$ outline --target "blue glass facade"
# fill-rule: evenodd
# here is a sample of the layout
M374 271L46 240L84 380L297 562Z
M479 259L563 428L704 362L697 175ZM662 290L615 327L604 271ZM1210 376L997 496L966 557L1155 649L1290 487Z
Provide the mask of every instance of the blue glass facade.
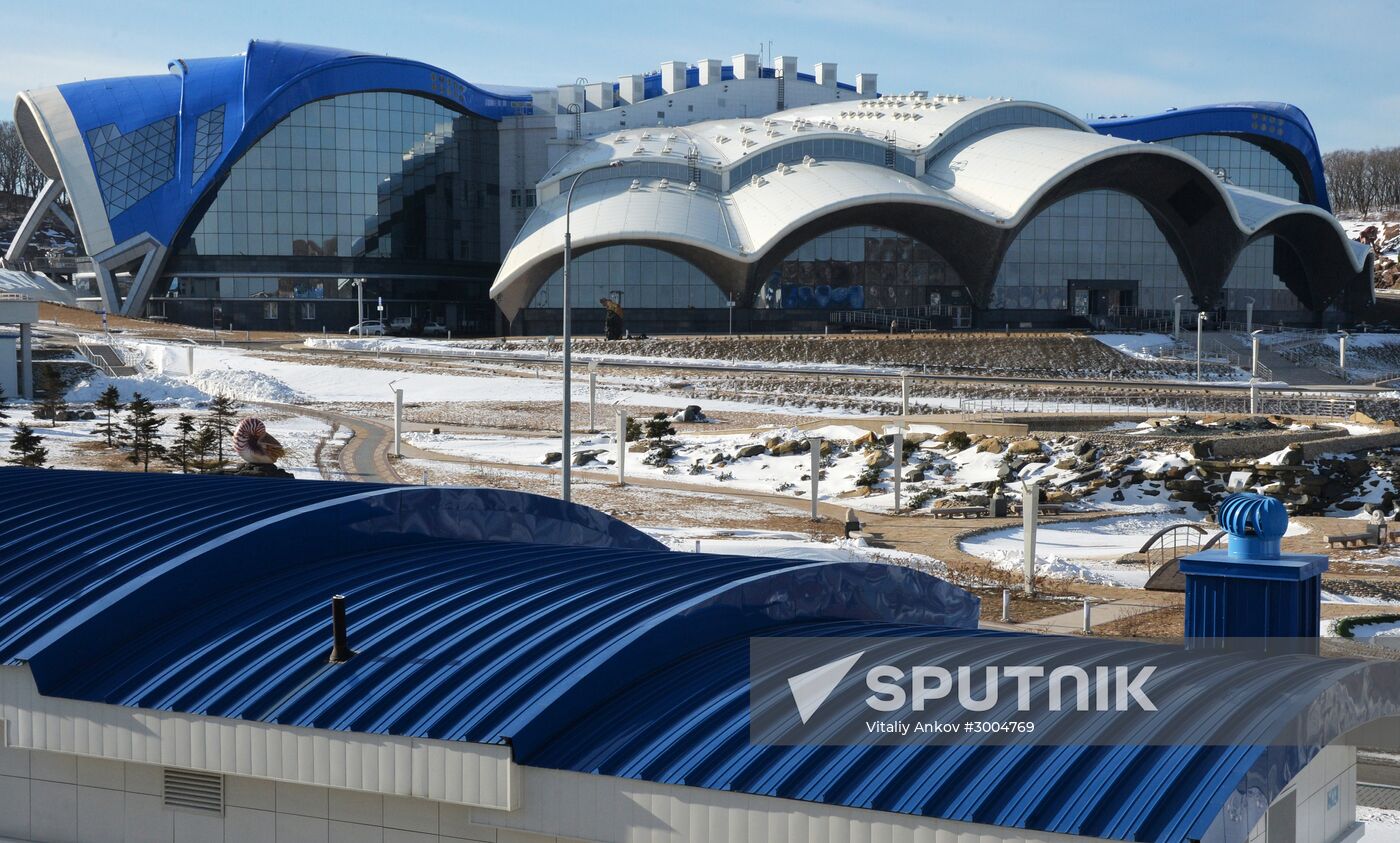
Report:
M1006 254L991 295L990 306L993 310L1060 311L1077 318L1172 309L1176 295L1192 295L1176 256L1143 204L1130 196L1109 191L1093 191L1066 198L1043 211L1024 228ZM1199 135L1162 141L1199 159L1230 183L1297 202L1301 187L1287 167L1273 153L1247 141L1227 135ZM1225 285L1225 306L1231 310L1243 310L1246 297L1254 297L1256 310L1296 313L1306 309L1274 273L1274 237L1265 237L1249 245L1238 258Z
M497 226L499 195L496 131L494 122L452 111L425 97L393 92L348 94L299 107L248 150L232 168L180 254L196 255L342 256L356 258L394 258L441 261L498 261L500 254Z
M597 307L601 299L608 297L617 300L619 292L624 306L630 308L664 308L673 309L726 308L728 299L703 271L679 257L654 248L636 245L618 245L594 250L574 258L570 278L570 295L574 307ZM563 304L562 268L555 272L536 294L529 306L533 308L561 308Z
M848 310L915 307L964 302L965 289L955 270L927 243L875 226L855 226L820 235L797 248L783 260L763 283L758 306L771 308Z
M216 302L215 314L233 316L233 322L263 326L355 321L351 311L268 305L267 299L354 300L356 289L340 280L346 277L372 277L366 295L396 300L385 316L448 319L449 327L476 332L493 330L492 306L485 291L500 256L498 135L494 121L451 109L432 99L400 92L362 92L337 96L300 106L259 139L232 165L192 230L179 242L166 274L167 297L155 303L164 313L185 312L195 299ZM219 108L199 118L202 133L195 151L196 165L217 155ZM236 304L249 299L261 301L257 306Z

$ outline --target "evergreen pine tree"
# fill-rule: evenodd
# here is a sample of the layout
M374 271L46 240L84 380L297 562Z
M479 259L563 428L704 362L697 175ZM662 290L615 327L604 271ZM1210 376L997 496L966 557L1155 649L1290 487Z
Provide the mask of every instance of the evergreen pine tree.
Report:
M32 429L24 422L20 422L16 429L15 434L10 446L10 450L15 456L8 460L12 464L29 467L40 467L45 464L48 450L40 445L43 438L34 433Z
M50 420L52 427L56 426L58 415L67 411L66 394L67 389L61 377L54 366L50 365L39 370L38 387L41 396L38 402L42 415Z
M127 458L132 464L142 466L144 471L149 471L149 464L153 458L158 459L165 453L165 448L160 443L160 428L164 425L166 420L155 413L153 404L138 393L134 393L127 407L126 432L130 439L132 449Z
M180 467L182 473L190 473L190 468L195 462L192 446L196 429L193 416L186 414L181 414L178 418L175 427L177 434L175 441L166 451L163 458L172 464Z
M96 426L103 435L109 447L114 447L121 432L121 425L119 420L114 420L114 413L120 413L123 409L118 389L115 385L109 385L100 395L98 400L94 404L94 408L105 413L105 420Z
M225 463L225 455L224 443L226 438L231 437L235 426L235 420L239 405L233 398L221 393L214 396L209 402L209 415L205 423L215 432L217 453L217 468L222 468Z
M210 457L216 447L217 434L213 427L207 423L200 426L190 441L191 463L199 473L208 473L213 467Z

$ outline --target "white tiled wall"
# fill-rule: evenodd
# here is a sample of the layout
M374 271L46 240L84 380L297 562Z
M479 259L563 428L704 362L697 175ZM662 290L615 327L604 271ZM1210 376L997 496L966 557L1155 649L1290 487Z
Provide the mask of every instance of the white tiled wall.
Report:
M1350 746L1330 746L1323 749L1294 779L1290 787L1296 794L1296 832L1298 840L1310 843L1329 843L1346 838L1355 823L1356 763L1356 749ZM1267 815L1261 818L1250 834L1249 843L1263 843L1268 840Z
M49 843L262 843L452 843L556 843L560 838L503 831L471 822L470 808L427 800L225 775L225 810L222 815L167 808L161 802L163 767L23 749L0 748L0 840L34 840Z

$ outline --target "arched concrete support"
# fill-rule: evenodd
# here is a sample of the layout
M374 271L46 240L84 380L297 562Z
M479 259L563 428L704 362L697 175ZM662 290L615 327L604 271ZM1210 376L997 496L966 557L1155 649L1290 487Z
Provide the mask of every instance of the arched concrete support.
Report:
M1319 320L1329 307L1337 305L1350 311L1370 304L1370 279L1374 257L1369 255L1361 272L1353 272L1348 242L1337 237L1333 223L1327 219L1312 213L1288 213L1269 221L1241 243L1239 251L1252 242L1270 236L1275 237L1275 271L1286 286Z
M19 260L46 214L51 210L62 211L54 204L63 191L62 181L49 178L31 205L4 256L7 263ZM61 215L71 226L71 219L65 214Z
M914 239L934 250L952 267L964 284L973 290L985 280L1002 234L998 229L976 221L964 213L946 208L914 203L885 203L848 207L808 222L776 241L750 268L739 304L752 306L764 282L774 269L800 246L822 235L845 228L868 225L883 228Z
M1104 189L1133 197L1145 207L1175 255L1190 288L1195 305L1204 310L1215 306L1221 298L1224 284L1245 241L1219 185L1192 163L1172 156L1145 152L1100 159L1089 164L1045 191L1017 226L1005 232L998 247L990 282L979 291L986 297L979 300L984 305L989 301L995 277L1013 241L1033 219L1053 205L1073 195Z
M598 249L614 246L632 245L649 247L675 256L696 267L727 295L735 296L742 304L748 265L702 248L659 238L628 238L572 248L575 260ZM497 303L501 310L512 318L528 306L538 292L563 265L563 253L555 253L546 256L533 264L498 297Z
M149 297L155 279L162 269L168 249L149 235L133 239L93 257L99 290L105 310L110 313L118 313L124 316L138 316ZM140 261L132 277L132 282L124 300L119 294L116 287L115 275L117 270L136 261Z

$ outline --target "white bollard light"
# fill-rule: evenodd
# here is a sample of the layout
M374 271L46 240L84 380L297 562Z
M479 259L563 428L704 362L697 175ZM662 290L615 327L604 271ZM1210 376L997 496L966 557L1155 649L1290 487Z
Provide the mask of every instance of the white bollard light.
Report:
M903 455L903 427L895 425L885 427L885 433L892 436L891 454L893 459L893 482L894 512L898 513L901 507L902 471L904 462Z
M1002 589L1002 602L1001 621L1005 623L1009 623L1011 619L1010 615L1011 601L1011 594L1010 589Z
M590 361L588 365L589 379L589 433L597 433L596 418L597 376L598 365L597 361Z
M619 408L616 412L617 426L616 436L617 442L617 456L616 460L617 474L617 484L625 487L625 457L627 450L627 414Z
M909 406L909 392L908 377L907 373L901 373L901 416L904 424L908 424Z
M1092 617L1091 619L1092 605L1089 598L1084 598L1083 603L1083 633L1087 635L1092 634Z
M813 436L808 438L810 450L810 484L811 506L811 520L816 521L820 520L818 508L819 494L819 479L821 464L821 454L822 436Z
M1038 524L1039 492L1038 482L1025 483L1022 500L1024 543L1023 558L1026 594L1034 594L1034 573L1036 553L1036 533Z
M393 453L396 458L402 458L402 449L401 449L403 429L403 390L400 388L394 388L394 442Z

